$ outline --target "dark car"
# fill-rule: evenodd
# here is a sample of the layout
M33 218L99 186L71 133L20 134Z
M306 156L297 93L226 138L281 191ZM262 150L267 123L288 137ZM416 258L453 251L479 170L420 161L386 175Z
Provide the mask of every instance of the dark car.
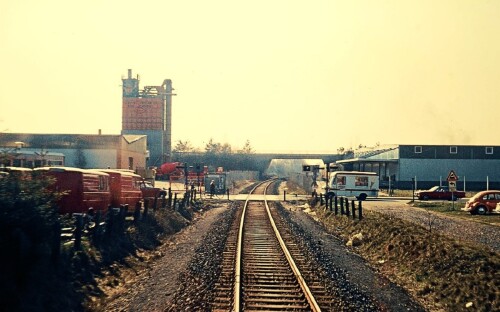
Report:
M441 186L443 187L437 186L435 186L431 188L432 189L418 191L414 194L418 197L419 200L428 200L432 199L441 200L452 200L454 201L460 198L464 198L465 196L465 192L456 190L452 192L447 188L449 187Z
M472 214L478 214L482 215L493 212L496 208L496 204L500 202L500 190L488 190L479 192L469 199L464 208L460 209L469 212Z

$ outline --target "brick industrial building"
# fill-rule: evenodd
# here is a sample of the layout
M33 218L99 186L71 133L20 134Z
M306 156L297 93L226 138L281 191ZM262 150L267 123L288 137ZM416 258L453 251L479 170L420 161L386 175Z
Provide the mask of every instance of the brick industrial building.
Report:
M163 163L171 160L171 140L172 118L172 106L171 99L173 94L172 81L166 78L160 86L145 86L140 90L139 77L133 78L131 69L129 69L127 78L122 79L123 85L122 122L122 134L147 135L147 147L149 151L149 157L146 165L159 167Z

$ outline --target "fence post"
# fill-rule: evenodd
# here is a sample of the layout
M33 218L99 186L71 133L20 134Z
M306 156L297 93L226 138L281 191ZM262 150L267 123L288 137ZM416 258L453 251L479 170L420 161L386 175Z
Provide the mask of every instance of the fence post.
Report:
M123 233L125 230L125 224L126 218L128 211L128 204L124 204L126 205L121 205L120 208L119 216L120 228L121 233Z
M351 201L352 215L352 216L354 220L356 216L355 207L355 201L353 200Z
M335 194L334 199L334 207L335 215L338 215L338 198Z
M359 201L358 206L358 213L359 217L358 215L359 220L362 220L363 216L362 215L362 201Z
M171 187L169 187L168 192L168 207L171 208L172 208L172 192Z
M149 200L145 199L144 202L144 206L143 217L146 217L148 215L149 205Z
M79 213L75 213L74 215L75 219L75 231L74 235L75 239L74 244L74 249L76 250L80 250L81 246L81 242L83 227L83 214Z
M344 209L344 198L342 197L340 197L340 209L341 207L340 212L340 214L343 215L345 214Z
M101 210L97 210L95 216L94 223L93 238L95 242L99 242L100 238L101 226L101 221L102 215Z
M153 211L156 211L157 207L158 199L157 195L158 197L158 194L155 194L153 201Z
M324 194L320 193L320 205L321 207L324 203L323 195Z
M134 215L134 223L137 225L140 219L141 207L141 202L138 201L135 206Z
M176 209L177 199L177 193L174 193L173 210L174 209L175 210Z
M350 209L349 200L346 196L345 200L346 212L346 216L349 217L350 215Z
M114 211L110 204L108 207L106 226L106 231L108 236L112 235L113 230L114 216Z

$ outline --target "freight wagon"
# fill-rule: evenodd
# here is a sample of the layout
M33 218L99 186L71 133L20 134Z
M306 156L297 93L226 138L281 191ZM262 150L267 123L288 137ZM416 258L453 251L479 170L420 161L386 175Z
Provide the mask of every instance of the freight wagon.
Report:
M109 182L111 194L111 207L119 207L126 204L133 208L137 203L142 201L142 193L140 185L143 180L141 176L132 172L108 169L101 169L97 170L93 170L93 171L105 173L109 175Z
M111 195L109 185L109 175L103 172L67 167L41 167L33 170L34 173L40 173L43 175L54 178L54 182L50 187L51 190L65 193L57 203L59 209L59 213L63 214L68 213L87 213L91 207L96 211L105 211L111 203Z

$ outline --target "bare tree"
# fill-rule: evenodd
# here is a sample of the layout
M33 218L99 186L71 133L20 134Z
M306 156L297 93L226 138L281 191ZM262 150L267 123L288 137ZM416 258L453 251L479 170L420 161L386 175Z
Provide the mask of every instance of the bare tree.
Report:
M205 144L205 152L208 154L216 154L220 152L221 150L221 144L217 142L215 142L213 138L210 138L209 142Z
M249 140L246 140L245 144L242 149L238 151L238 153L245 154L253 154L254 152L254 151L251 145Z
M196 150L192 145L190 141L189 140L183 141L182 140L178 140L173 150L173 152L186 153L191 152L195 152Z

